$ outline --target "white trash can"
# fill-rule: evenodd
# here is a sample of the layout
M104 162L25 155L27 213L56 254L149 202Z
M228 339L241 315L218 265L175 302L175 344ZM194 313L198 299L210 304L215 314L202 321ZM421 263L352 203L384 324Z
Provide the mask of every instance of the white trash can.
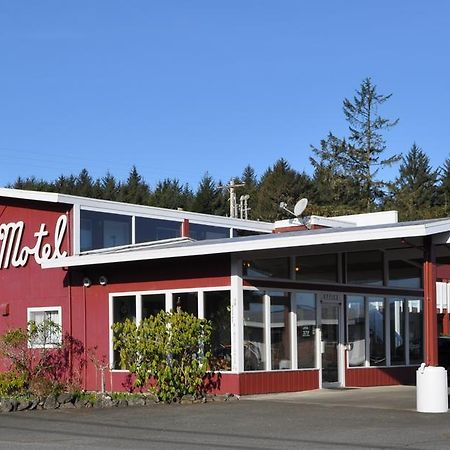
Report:
M444 367L426 366L424 362L416 372L416 391L417 411L425 413L446 413L448 410L448 389L447 372Z

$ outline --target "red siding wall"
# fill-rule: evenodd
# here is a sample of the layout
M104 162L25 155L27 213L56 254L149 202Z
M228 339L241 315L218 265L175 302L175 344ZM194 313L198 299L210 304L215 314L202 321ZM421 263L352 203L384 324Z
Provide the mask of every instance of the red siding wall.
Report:
M252 394L282 392L291 392L316 389L319 388L319 374L318 370L306 370L304 371L278 371L272 372L244 373L239 375L240 379L240 390L239 395Z
M24 267L15 267L11 265L7 268L0 268L0 304L9 304L9 315L0 315L0 334L14 327L25 327L27 322L27 307L62 306L63 328L68 329L70 324L69 291L65 286L67 272L62 269L43 270L35 261L33 256L30 256L27 263ZM24 221L24 233L20 248L27 246L33 248L36 242L34 234L39 231L41 224L45 224L49 235L43 238L43 244L49 244L54 248L54 237L55 225L60 215L65 214L70 215L70 206L48 204L44 206L37 202L27 202L13 201L0 198L0 223L5 224ZM61 250L70 253L70 225L66 232Z
M411 385L415 384L416 375L415 374L417 367L401 367L379 368L372 367L370 368L356 368L346 369L346 386L351 387L385 386L386 385Z
M70 270L72 285L72 299L75 306L73 316L75 329L74 334L83 341L88 349L96 348L95 352L98 359L109 358L109 294L125 292L147 291L171 289L190 289L212 287L224 287L230 285L230 266L229 257L209 257L181 258L174 261L149 261L136 264L122 264L118 266L100 266L83 270ZM87 389L100 389L100 376L94 365L90 361L87 367ZM115 371L112 375L113 389L121 389L126 375ZM85 276L89 277L93 284L87 288L82 285L82 280ZM101 275L106 276L108 281L106 286L99 285L98 280ZM111 378L108 374L106 382L110 390Z
M302 371L289 371L261 372L234 374L225 372L221 374L219 379L215 375L210 392L220 394L231 393L241 395L246 395L283 392L292 392L317 389L319 388L319 370L306 370ZM113 390L123 390L126 383L127 372L114 371L112 374ZM110 389L111 378L107 382L107 389ZM98 383L96 389L100 389L100 379L98 375Z

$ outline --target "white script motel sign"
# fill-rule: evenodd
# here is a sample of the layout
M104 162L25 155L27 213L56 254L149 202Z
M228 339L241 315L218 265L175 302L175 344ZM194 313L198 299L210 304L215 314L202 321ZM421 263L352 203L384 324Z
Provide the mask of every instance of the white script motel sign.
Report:
M12 222L5 224L0 224L0 269L6 269L11 265L14 267L22 267L26 265L30 257L33 256L36 263L41 265L43 261L60 258L67 256L67 251L61 251L61 246L63 242L67 227L67 216L61 215L58 219L55 226L53 245L49 243L43 244L43 239L49 235L45 224L41 224L39 230L34 233L35 242L33 247L22 245L22 241L25 227L24 221Z

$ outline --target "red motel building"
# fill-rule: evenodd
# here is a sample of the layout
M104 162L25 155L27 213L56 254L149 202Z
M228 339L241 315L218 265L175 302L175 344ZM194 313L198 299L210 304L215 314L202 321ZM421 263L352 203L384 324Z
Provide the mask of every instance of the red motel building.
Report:
M121 390L128 372L120 370L112 344L111 324L130 318L137 322L159 311L177 307L212 321L215 370L221 373L217 392L241 394L296 391L329 387L371 386L412 383L419 364L437 365L437 333L449 334L450 218L398 223L396 211L325 218L311 215L305 222L294 219L275 224L49 193L0 188L0 333L48 318L61 325L62 329L82 341L86 349L96 349L98 359L106 358L110 369L106 389ZM84 375L84 389L100 390L98 368L88 362Z

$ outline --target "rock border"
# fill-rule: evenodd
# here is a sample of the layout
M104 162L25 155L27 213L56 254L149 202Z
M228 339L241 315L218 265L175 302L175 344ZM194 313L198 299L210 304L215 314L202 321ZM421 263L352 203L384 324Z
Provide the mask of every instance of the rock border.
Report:
M53 394L43 397L8 397L0 398L0 412L5 413L22 411L41 410L47 410L81 408L108 408L119 407L150 406L168 403L160 402L153 394L124 394L122 399L120 393L104 393L88 392L81 395L74 393L69 393ZM189 395L185 395L179 399L174 399L172 403L182 405L215 402L226 402L235 401L241 398L237 395L228 393L223 395L207 394L201 397Z

